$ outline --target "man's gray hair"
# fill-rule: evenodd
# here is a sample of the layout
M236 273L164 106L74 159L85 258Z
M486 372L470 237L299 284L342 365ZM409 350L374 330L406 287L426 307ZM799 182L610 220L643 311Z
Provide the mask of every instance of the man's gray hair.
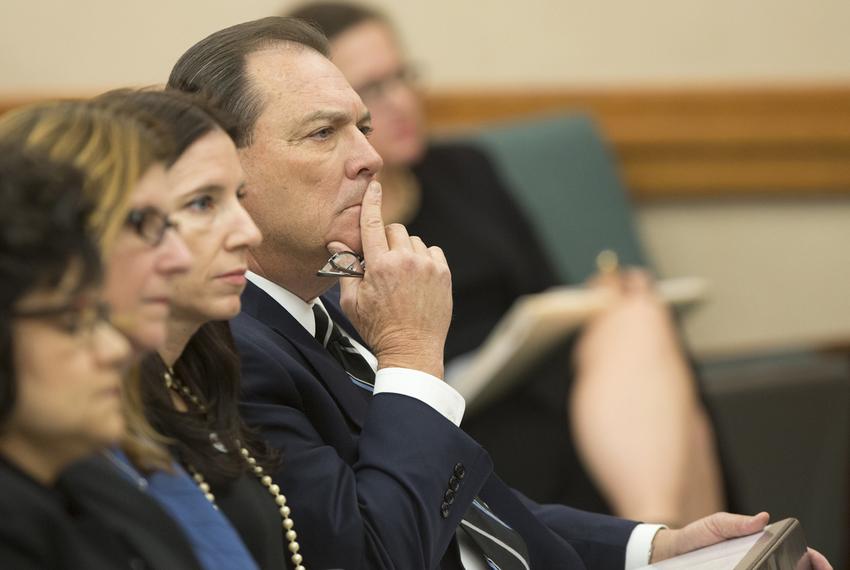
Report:
M235 144L240 148L250 145L254 126L263 109L265 102L246 76L246 60L249 55L262 49L282 43L287 43L313 50L329 58L330 52L328 41L318 28L299 19L284 17L268 17L229 27L214 33L195 44L183 54L173 68L168 81L168 87L198 94L215 107L221 110L235 122L233 132Z

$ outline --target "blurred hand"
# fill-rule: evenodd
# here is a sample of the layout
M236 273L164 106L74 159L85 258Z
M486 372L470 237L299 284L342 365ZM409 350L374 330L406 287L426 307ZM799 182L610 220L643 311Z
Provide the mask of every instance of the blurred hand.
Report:
M602 291L611 297L610 307L591 319L585 327L576 350L576 363L580 369L599 365L610 359L611 353L622 355L643 355L645 360L653 362L659 354L679 351L676 329L667 306L659 299L653 287L653 281L646 271L639 269L627 269L595 276L588 283L589 288ZM637 361L635 365L643 364Z
M808 562L812 570L833 570L832 566L822 554L813 549L809 548L807 554ZM805 568L804 563L797 566Z
M698 520L680 529L662 529L657 533L653 542L653 549L650 563L654 563L729 539L753 534L762 530L767 524L769 520L769 513L762 512L754 516L749 516L719 512Z
M441 378L443 374L443 351L452 311L451 276L444 254L439 247L427 247L417 236L409 236L405 227L399 224L393 224L385 227L381 215L381 186L373 180L363 198L361 212L361 234L366 270L363 278L341 278L341 307L378 358L378 368L402 367L420 370ZM327 248L333 253L347 248L344 243L330 243Z

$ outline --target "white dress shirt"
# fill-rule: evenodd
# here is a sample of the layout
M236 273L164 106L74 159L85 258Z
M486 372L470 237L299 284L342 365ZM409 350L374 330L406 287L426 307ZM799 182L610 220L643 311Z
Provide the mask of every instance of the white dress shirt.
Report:
M394 393L414 398L428 405L454 424L459 427L465 410L465 401L461 395L442 380L424 372L405 368L385 368L377 370L377 359L368 349L347 334L341 326L337 328L346 337L376 372L373 394ZM248 270L246 278L274 299L304 327L314 337L316 328L313 306L317 304L327 313L319 297L307 302L275 283ZM626 550L625 570L632 570L648 564L653 538L664 525L638 524L631 533ZM458 532L461 560L465 570L488 570L483 558L465 538L462 533Z

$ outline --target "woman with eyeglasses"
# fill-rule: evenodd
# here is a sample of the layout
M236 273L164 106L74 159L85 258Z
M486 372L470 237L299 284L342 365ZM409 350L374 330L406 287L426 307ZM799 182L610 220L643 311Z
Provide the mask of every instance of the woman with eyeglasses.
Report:
M111 211L101 219L107 226L118 225L109 242L103 242L107 277L106 296L118 308L122 330L131 340L138 356L163 346L174 277L185 271L187 264L177 265L174 254L189 256L176 230L176 225L166 213L176 209L169 172L180 164L181 157L206 130L194 130L196 113L217 129L217 124L190 104L184 104L185 116L175 117L175 126L137 106L119 104L122 100L119 94L111 93L87 102L61 104L89 116L105 115L147 126L151 134L137 149L141 156L153 154L154 161L134 171L144 173L130 193L126 212ZM182 466L176 463L166 448L159 446L155 462L137 453L125 441L120 448L109 449L99 457L77 464L63 474L59 485L84 498L86 503L104 519L124 522L127 538L137 540L141 532L157 534L153 528L133 528L131 520L135 517L135 506L121 501L99 482L103 478L118 475L157 503L182 529L177 534L186 537L201 567L207 570L254 569L257 565L229 521L207 499ZM17 131L27 143L59 153L69 149L84 149L92 140L91 134L59 118L59 126L52 123L58 118L42 109L27 121L17 121ZM110 193L102 176L104 166L96 153L83 152L71 155L89 176L99 204L105 204ZM167 440L150 429L144 418L136 377L129 384L125 401L127 414L146 428L144 442L167 444ZM206 200L201 196L185 209L204 210ZM166 254L170 239L180 244L180 250ZM162 563L155 567L184 567ZM79 139L74 145L67 145L69 139ZM123 518L118 508L123 505L125 509Z
M167 202L165 163L172 153L173 143L153 122L97 107L86 101L56 101L37 104L11 111L0 117L0 142L19 148L41 153L53 160L72 164L84 174L84 192L94 207L87 221L87 227L100 249L104 265L104 299L110 306L117 323L130 341L136 360L165 342L165 324L169 310L170 281L176 274L186 271L191 261L190 254L176 232L169 231L164 212ZM128 430L122 445L138 463L155 467L167 467L169 459L144 417L129 409ZM124 399L138 399L138 389L131 373Z
M46 155L51 161L74 165L82 175L81 191L93 206L85 220L85 229L96 244L104 264L105 281L101 297L112 306L112 319L130 341L132 361L137 362L143 354L164 342L168 306L157 296L169 295L172 276L186 269L191 259L183 241L172 231L163 209L168 192L164 171L175 145L153 121L118 113L81 100L43 103L12 111L0 118L0 142L16 150ZM103 545L119 544L134 555L129 566L169 570L175 568L202 569L184 530L136 482L121 474L109 461L118 452L145 469L171 469L172 460L134 401L139 401L137 369L126 375L120 391L126 427L112 447L70 466L55 482L54 489L63 501L73 504L78 526L110 529L102 538ZM44 553L61 558L64 547L60 542L45 540L43 544L54 545ZM77 481L67 481L72 472Z
M72 498L59 493L54 486L58 476L69 464L121 439L126 427L121 404L121 378L131 361L131 349L125 338L110 325L101 297L101 268L99 252L89 236L86 225L92 209L83 195L83 176L73 167L22 153L19 148L0 147L0 377L0 567L21 570L32 568L127 568L135 556L119 542L109 541L110 530L81 516Z

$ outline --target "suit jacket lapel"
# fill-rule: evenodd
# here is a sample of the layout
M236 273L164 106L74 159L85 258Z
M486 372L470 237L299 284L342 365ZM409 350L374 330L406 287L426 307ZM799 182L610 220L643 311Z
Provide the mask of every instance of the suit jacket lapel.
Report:
M358 429L362 429L362 424L367 411L369 394L354 385L342 367L307 330L278 303L262 290L249 282L242 296L242 311L258 320L276 332L282 340L294 349L311 369L316 377L327 389L345 415Z

